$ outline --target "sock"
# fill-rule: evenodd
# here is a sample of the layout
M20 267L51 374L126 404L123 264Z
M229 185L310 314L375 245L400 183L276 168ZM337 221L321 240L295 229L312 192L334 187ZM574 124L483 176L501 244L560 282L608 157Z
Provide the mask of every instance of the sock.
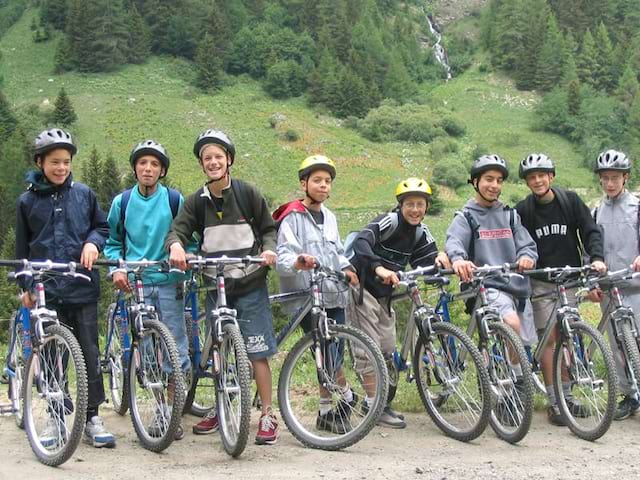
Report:
M331 399L327 398L321 398L319 404L319 411L320 415L326 415L331 409Z
M374 402L374 398L372 397L368 397L368 395L365 399L365 401L368 407L372 407L371 406Z
M549 401L549 405L553 406L557 404L554 388L552 385L546 385L545 387Z
M340 388L343 399L348 403L352 402L353 400L353 392L349 386L347 384L346 388L346 392L342 387Z
M523 373L521 365L518 363L519 364L511 365L511 366L516 375L517 379L518 378L523 376Z
M94 416L98 416L98 410L97 408L95 409L88 409L87 412L86 417L86 421L87 423L91 421L91 420Z
M563 393L564 396L566 400L569 400L573 398L571 390L571 384L567 382L568 383L563 383L562 387Z

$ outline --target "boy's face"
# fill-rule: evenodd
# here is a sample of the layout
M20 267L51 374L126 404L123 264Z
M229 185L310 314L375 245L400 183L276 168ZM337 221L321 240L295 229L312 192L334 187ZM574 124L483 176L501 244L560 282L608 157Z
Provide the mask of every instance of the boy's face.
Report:
M49 182L50 183L55 186L62 186L71 173L71 154L67 149L59 148L47 152L42 158L37 160L38 167L42 169L44 175Z
M504 180L502 171L497 170L488 170L481 175L477 181L477 187L480 194L485 201L493 202L498 200L502 189L502 185Z
M307 178L300 181L301 187L309 196L317 202L323 203L329 197L332 186L332 179L329 172L322 170L314 170Z
M553 173L547 172L532 172L526 176L525 180L528 186L533 194L540 197L545 195L549 190L554 177Z
M403 199L401 206L401 212L405 221L414 226L420 224L426 214L428 208L428 204L426 198L420 195L409 195Z
M152 187L156 185L160 178L165 173L161 162L158 158L152 155L143 155L136 160L135 167L135 172L138 183L144 187Z
M228 171L228 159L227 154L224 149L217 145L213 144L209 144L201 151L201 164L204 171L210 180L215 181L219 180L225 177Z
M603 191L608 197L613 198L617 197L624 189L626 180L627 181L630 174L619 171L606 170L599 173L601 187Z

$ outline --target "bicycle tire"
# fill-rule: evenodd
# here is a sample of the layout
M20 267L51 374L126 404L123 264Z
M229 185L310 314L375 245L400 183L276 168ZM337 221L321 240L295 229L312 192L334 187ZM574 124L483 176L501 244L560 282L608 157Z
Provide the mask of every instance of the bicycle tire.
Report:
M516 332L508 325L499 321L491 321L489 325L490 335L488 348L482 352L486 362L490 381L493 391L498 401L492 410L490 420L490 425L499 438L510 443L516 443L522 440L528 432L531 424L533 412L533 398L534 390L531 367L522 342ZM512 367L513 363L520 364L522 371L522 375L518 380Z
M20 429L24 429L24 407L23 386L25 375L25 368L23 342L23 334L22 329L17 327L17 317L20 313L16 312L11 319L10 332L12 332L13 339L9 361L14 370L13 375L10 375L8 396L12 406L13 413L16 424Z
M85 425L88 396L88 383L84 357L80 345L74 336L67 328L57 324L46 326L42 345L32 353L27 363L23 394L25 413L25 428L32 450L40 462L49 466L57 466L67 461L74 453L81 439Z
M634 336L631 329L631 322L635 320L632 318L627 318L627 321L622 323L620 328L625 355L625 359L628 364L629 369L632 371L635 378L636 387L640 386L640 352L638 346L637 340Z
M108 344L106 348L104 362L109 378L109 389L113 410L119 415L124 416L128 410L129 406L128 372L127 363L124 351L122 333L120 323L117 319L121 316L115 317L114 315L116 304L112 302L109 306L107 317L107 324L112 331L107 338Z
M219 430L224 450L232 457L238 457L245 449L249 434L251 407L251 369L242 334L236 325L229 323L223 326L223 341L219 348L220 360L220 371L217 376L216 405L218 410Z
M281 414L290 433L305 446L318 449L332 451L344 449L360 441L371 431L385 406L388 395L388 374L384 358L379 348L368 335L351 326L331 324L329 328L331 340L315 339L313 331L308 333L296 342L286 357L281 370L278 386L278 398ZM330 412L334 419L337 414L343 423L335 429L321 431L320 417L317 410L319 403L319 380L312 372L318 373L315 352L317 346L321 353L322 371L327 389L331 395L332 407ZM375 394L369 407L365 402L366 391L363 384L362 369L368 367L374 371L369 375L373 377ZM352 402L344 401L337 377L341 370L353 394Z
M474 343L461 329L447 322L434 322L431 327L433 333L430 339L426 339L419 335L413 357L413 369L419 395L427 412L436 425L448 436L460 441L467 442L477 438L485 430L490 418L492 398L488 375L483 358ZM467 406L467 412L462 412L461 405ZM462 355L464 362L460 361Z
M184 409L184 413L189 413L195 416L202 417L206 415L212 408L215 408L215 380L214 382L211 366L211 362L209 361L205 371L202 371L200 366L195 364L195 360L193 356L193 331L190 312L185 312L185 322L188 316L190 325L188 337L189 339L191 367L190 378L186 379L185 384L187 388L187 394ZM202 311L199 315L199 338L201 355L205 355L204 348L209 332L207 331L206 314Z
M143 331L132 347L129 364L129 392L131 420L137 435L144 448L154 452L162 452L174 441L176 431L180 424L185 399L184 380L181 370L181 363L175 342L168 328L157 319L144 319L143 324ZM167 359L168 364L163 364L162 359Z
M392 357L386 359L386 365L388 373L389 381L389 386L388 390L387 403L390 404L394 399L396 395L397 391L398 384L400 376L400 373L394 360Z
M569 324L573 334L569 339L564 336L557 343L554 355L554 388L559 409L566 424L575 435L584 440L594 441L606 433L612 422L616 406L616 395L617 377L613 358L610 348L602 336L596 329L582 321L575 321ZM569 377L569 389L571 396L566 396L563 390L562 373L565 366ZM583 405L580 409L569 405Z

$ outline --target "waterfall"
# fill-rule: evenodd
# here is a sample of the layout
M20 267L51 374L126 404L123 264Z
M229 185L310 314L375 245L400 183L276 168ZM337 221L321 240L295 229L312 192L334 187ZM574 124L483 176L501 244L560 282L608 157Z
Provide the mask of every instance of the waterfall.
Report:
M426 13L426 8L425 10L425 16L427 20L431 34L436 38L436 42L433 48L435 56L437 60L444 68L446 72L446 80L448 81L452 78L450 66L448 62L448 57L446 52L441 44L442 40L442 36L430 13Z

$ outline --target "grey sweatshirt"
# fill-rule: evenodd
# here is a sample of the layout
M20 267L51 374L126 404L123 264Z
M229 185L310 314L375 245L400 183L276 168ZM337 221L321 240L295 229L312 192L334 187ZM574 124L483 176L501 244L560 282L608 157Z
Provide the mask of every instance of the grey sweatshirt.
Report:
M489 208L481 206L474 198L467 202L463 208L469 211L479 226L475 240L471 226L462 212L457 212L446 233L445 251L452 262L461 259L469 259L479 266L486 265L498 265L515 262L525 255L537 262L538 256L535 243L526 229L522 224L518 213L513 211L514 219L513 232L510 225L510 209L506 210L504 204L497 202ZM508 280L500 278L491 279L485 283L488 286L502 290L520 298L530 296L530 290L528 278L523 279L515 278ZM474 258L468 258L472 240L474 242L473 251Z

